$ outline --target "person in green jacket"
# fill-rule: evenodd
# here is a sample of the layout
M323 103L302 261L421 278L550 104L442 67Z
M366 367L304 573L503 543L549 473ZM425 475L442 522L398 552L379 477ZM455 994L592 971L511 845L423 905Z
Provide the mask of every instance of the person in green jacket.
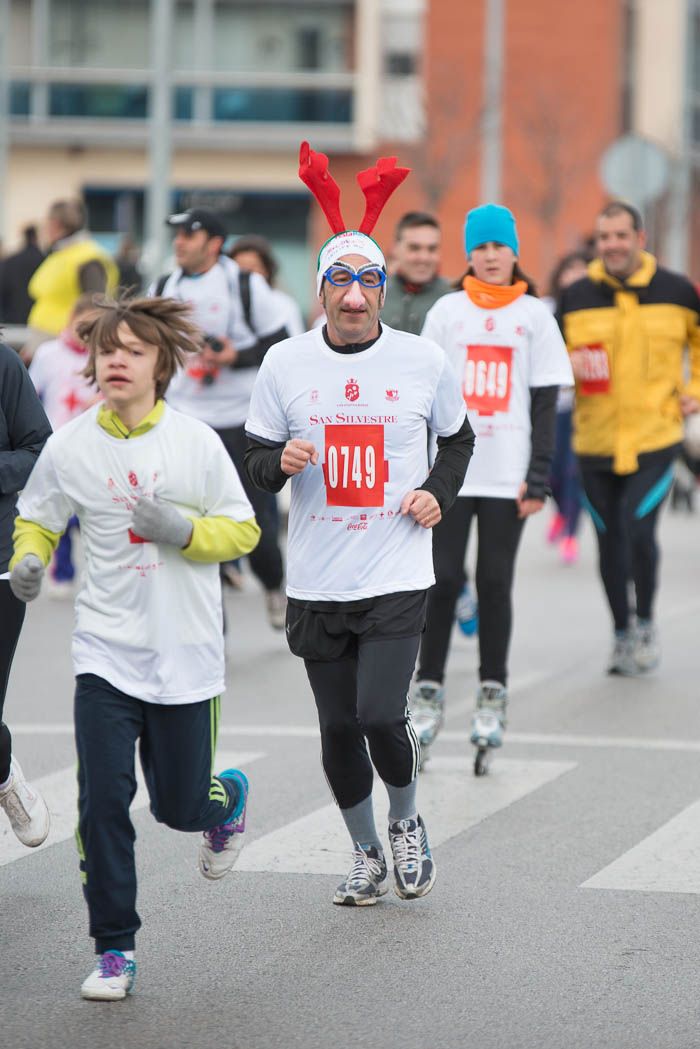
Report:
M382 309L382 321L392 328L420 335L427 312L438 299L451 290L449 283L439 275L441 240L441 230L436 218L425 212L409 212L404 214L397 224L392 252L393 270L387 281L387 291L385 304Z

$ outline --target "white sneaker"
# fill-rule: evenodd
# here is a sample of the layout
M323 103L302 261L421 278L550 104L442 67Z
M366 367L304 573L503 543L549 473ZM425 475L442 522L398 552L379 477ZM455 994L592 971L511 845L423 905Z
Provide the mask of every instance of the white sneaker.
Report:
M244 773L236 769L229 769L219 774L219 779L230 779L236 782L243 796L243 807L239 813L225 823L204 831L199 851L199 868L202 875L209 880L217 880L229 873L235 864L243 847L246 822L247 803L249 786L247 778Z
M9 782L5 788L0 791L0 806L5 810L13 830L18 839L28 847L37 847L45 840L49 832L50 820L47 807L41 795L28 784L16 759L12 756Z
M646 673L652 671L660 664L660 646L656 629L650 621L638 621L634 636L633 645L634 660L639 671Z
M81 987L81 995L83 999L102 1001L112 1001L124 999L132 990L136 973L136 964L134 960L127 959L121 951L115 950L109 950L99 956L97 965L93 972L86 978Z
M282 590L266 591L266 606L269 624L274 630L285 630L287 600L285 593Z
M615 632L612 650L607 669L607 673L611 675L630 676L636 675L640 670L635 657L635 637L631 629L625 632Z
M354 843L353 864L348 875L337 888L333 900L333 904L349 906L361 906L374 905L380 897L388 892L388 878L386 861L382 851L375 846L364 846L359 843Z

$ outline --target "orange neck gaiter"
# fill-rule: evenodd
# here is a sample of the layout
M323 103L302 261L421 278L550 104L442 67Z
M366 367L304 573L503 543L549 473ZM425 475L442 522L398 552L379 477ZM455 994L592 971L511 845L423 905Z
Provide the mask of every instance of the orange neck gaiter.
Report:
M485 309L499 309L513 302L526 293L527 285L525 281L519 280L511 285L503 286L491 284L481 281L471 275L466 275L463 281L463 288L474 304Z

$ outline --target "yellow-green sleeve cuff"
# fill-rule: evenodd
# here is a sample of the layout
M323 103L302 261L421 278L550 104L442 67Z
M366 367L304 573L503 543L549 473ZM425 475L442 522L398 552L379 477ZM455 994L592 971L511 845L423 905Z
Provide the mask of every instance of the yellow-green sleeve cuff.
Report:
M193 561L203 563L218 563L234 560L249 553L257 546L260 536L260 529L254 518L239 523L226 516L212 516L192 519L193 531L189 545L181 551L184 556Z
M63 533L54 533L35 522L18 517L15 520L13 536L14 553L9 565L10 570L24 557L29 554L34 554L39 558L44 566L48 565Z

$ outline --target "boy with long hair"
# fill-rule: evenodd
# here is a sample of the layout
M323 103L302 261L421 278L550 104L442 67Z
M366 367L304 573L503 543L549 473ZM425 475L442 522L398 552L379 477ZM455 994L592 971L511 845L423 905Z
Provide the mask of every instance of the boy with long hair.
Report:
M235 470L218 437L209 427L168 407L162 398L184 352L199 350L197 330L187 317L188 306L168 299L143 299L101 302L77 326L89 349L85 374L96 383L104 399L49 438L19 502L10 583L16 596L26 602L38 596L44 570L71 515L79 518L85 553L86 575L77 599L72 651L76 677L75 727L78 758L80 866L98 964L82 985L82 997L104 1001L124 998L133 986L135 934L141 923L135 908L134 832L128 809L135 793L134 750L136 741L155 819L181 831L204 831L198 863L203 876L217 880L231 869L242 846L248 786L243 772L233 769L211 776L225 667L218 563L248 554L260 533Z

